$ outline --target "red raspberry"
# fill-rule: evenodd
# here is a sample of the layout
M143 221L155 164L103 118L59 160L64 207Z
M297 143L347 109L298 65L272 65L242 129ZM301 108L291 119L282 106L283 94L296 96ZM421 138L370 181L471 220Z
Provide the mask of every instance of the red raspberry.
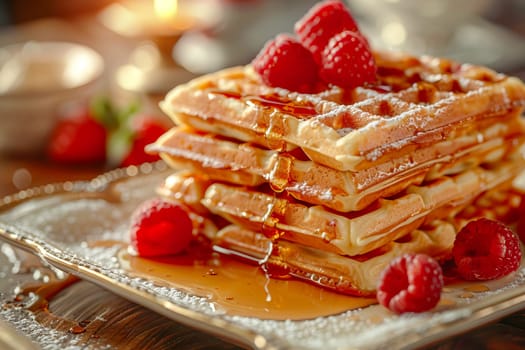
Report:
M131 228L130 237L132 246L140 256L149 257L177 254L181 252L189 245L192 238L192 231L193 227L186 208L181 205L158 198L154 198L145 202L135 210L131 218Z
M453 250L453 256L459 274L466 280L489 280L502 277L518 269L521 261L521 251L518 238L515 235L507 226L499 222L483 218L470 222L460 230L455 239Z
M349 31L345 31L338 34L330 40L323 53L323 57L322 66L320 72L321 77L324 81L346 88L353 88L362 85L367 82L373 82L376 78L376 66L375 61L366 40L358 33Z
M294 38L285 34L280 34L273 40L268 42L257 56L252 63L255 70L262 78L267 85L275 87L280 87L299 92L311 92L313 88L318 80L318 68L310 52L305 48Z
M410 255L406 254L392 261L389 266L385 269L380 277L380 281L377 292L377 298L380 304L386 307L395 313L414 312L421 312L429 310L435 306L439 302L443 285L443 276L441 267L435 260L428 256L423 254Z
M295 31L300 41L305 47L311 51L315 60L319 65L322 61L323 50L326 46L332 37L341 32L346 30L353 31L359 31L356 23L347 9L341 1L337 0L330 0L322 2L311 8L309 12L295 24Z

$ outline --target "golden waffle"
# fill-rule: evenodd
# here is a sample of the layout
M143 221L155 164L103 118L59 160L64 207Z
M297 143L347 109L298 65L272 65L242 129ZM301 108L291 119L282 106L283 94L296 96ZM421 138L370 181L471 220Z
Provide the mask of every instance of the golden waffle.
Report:
M207 188L213 183L205 177L199 175L188 171L179 171L167 177L161 185L157 189L157 193L164 197L168 198L172 200L181 202L188 206L195 212L201 214L207 214L208 210L201 204L201 201Z
M161 185L157 189L158 194L165 198L182 203L191 209L188 212L193 225L193 234L196 236L202 234L212 240L216 235L218 229L217 224L221 225L221 220L212 216L209 212L201 203L203 197L208 186L212 183L201 176L184 171L180 171L167 177Z
M362 210L377 199L394 195L412 184L418 184L426 177L436 178L444 174L456 173L466 168L489 162L500 161L504 156L514 153L517 144L521 143L520 139L504 139L513 130L512 125L496 124L478 133L484 141L465 136L451 141L443 141L426 148L420 148L407 157L396 158L371 168L355 172L342 172L304 159L303 155L263 149L248 143L240 144L234 141L222 139L212 134L203 134L187 128L173 128L147 149L160 154L167 163L174 168L191 169L195 172L203 174L214 180L223 181L246 186L256 186L268 182L274 191L279 192L285 191L295 198L313 204L319 204L343 212ZM437 159L436 154L445 154Z
M208 187L202 202L211 212L245 228L263 233L274 239L283 239L296 242L322 250L350 256L366 253L392 241L433 220L453 215L485 191L505 183L510 183L522 167L521 162L502 162L490 169L476 167L452 176L445 176L419 186L414 185L398 196L387 199L381 199L362 211L343 214L328 210L321 206L311 206L283 196L277 196L273 193L216 183Z
M411 254L422 253L433 257L438 260L446 260L450 256L456 234L468 221L481 217L485 217L505 222L512 222L517 219L517 209L520 204L521 196L510 187L485 192L472 203L453 217L431 221L418 229L411 231L399 239L388 243L375 250L363 255L348 257L283 240L274 243L267 237L260 233L234 225L227 226L221 229L213 241L217 251L237 256L245 260L262 265L264 270L268 271L270 276L277 277L292 276L342 293L359 296L374 295L381 273L393 259L407 253ZM274 276L271 271L278 271L280 275Z
M349 257L307 246L299 243L282 240L275 242L263 234L249 229L223 222L208 212L199 204L210 182L204 178L187 172L179 172L168 177L158 190L160 194L168 198L184 202L201 213L192 217L202 218L194 223L211 241L216 251L236 256L246 261L260 265L271 277L294 277L332 289L342 293L360 296L374 295L379 275L392 259L405 253L423 253L438 259L445 259L449 256L457 231L468 221L474 218L483 216L498 220L506 221L515 219L520 202L521 195L512 189L506 188L498 188L485 192L454 217L449 217L442 220L432 220L421 227L366 254ZM201 225L203 221L208 222L208 226Z
M496 73L486 68L426 56L418 58L406 55L390 53L377 53L378 83L349 90L334 87L316 94L303 94L264 85L250 66L231 68L207 75L173 89L161 104L163 110L178 124L186 124L196 129L259 144L271 149L288 150L299 147L314 161L335 169L356 171L389 160L394 153L396 158L411 154L416 149L434 144L439 141L456 139L465 135L477 135L477 128L509 118L520 124L519 116L525 101L525 87L521 80ZM518 134L523 134L523 126L513 130Z
M459 213L454 219L454 223L457 229L459 229L465 225L469 221L480 218L486 218L501 221L505 223L512 224L516 223L521 215L519 210L523 195L513 184L510 189L498 188L487 191L483 195L479 197L470 205Z

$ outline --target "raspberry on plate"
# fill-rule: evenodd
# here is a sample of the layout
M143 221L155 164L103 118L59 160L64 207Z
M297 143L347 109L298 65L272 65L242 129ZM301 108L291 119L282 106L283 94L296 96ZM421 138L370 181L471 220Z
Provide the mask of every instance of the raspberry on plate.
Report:
M440 299L443 286L443 275L442 270L438 262L429 256L422 254L411 255L407 254L394 259L390 264L383 272L380 277L380 281L377 290L377 298L379 303L395 313L414 312L423 312L431 309L436 306Z
M522 255L518 237L505 225L499 222L483 218L470 222L460 230L455 239L453 250L453 256L459 275L466 280L488 280L500 278L511 273L519 268Z
M131 219L131 229L130 233L131 245L140 256L147 257L161 256L178 254L188 247L193 237L192 232L193 226L187 210L182 204L172 202L159 198L154 198L143 203L133 212Z
M350 31L343 31L332 38L326 47L323 52L322 64L320 75L323 80L341 87L352 88L363 85L365 83L375 81L377 69L373 55L368 44L364 38L358 33Z
M330 0L322 2L311 8L309 12L295 24L295 31L300 41L305 47L311 51L316 62L320 64L322 61L323 50L333 36L346 30L358 32L358 27L355 21L343 3L338 0Z
M284 34L279 34L275 39L268 42L257 56L252 63L255 70L262 78L265 84L274 87L279 87L300 92L310 92L318 80L318 68L310 52L304 47L292 36Z

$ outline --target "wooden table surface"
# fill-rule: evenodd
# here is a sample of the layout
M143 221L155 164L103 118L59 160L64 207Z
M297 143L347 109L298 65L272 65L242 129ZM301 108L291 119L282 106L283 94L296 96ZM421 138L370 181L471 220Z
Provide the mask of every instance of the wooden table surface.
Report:
M0 159L0 196L4 196L30 187L34 187L54 182L59 182L91 179L105 170L103 166L63 166L49 163L43 158L10 158L4 157Z

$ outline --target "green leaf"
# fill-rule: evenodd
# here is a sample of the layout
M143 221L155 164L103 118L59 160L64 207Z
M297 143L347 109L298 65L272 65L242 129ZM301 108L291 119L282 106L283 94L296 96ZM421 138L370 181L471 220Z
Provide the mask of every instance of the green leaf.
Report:
M93 98L90 106L93 117L100 122L109 130L113 130L119 128L119 123L116 117L116 111L109 98L103 96Z
M133 139L133 134L131 130L127 128L119 128L109 134L107 146L107 156L108 162L110 166L118 166L130 150L132 145Z
M110 166L118 166L131 149L134 135L130 127L129 120L140 111L140 102L134 101L121 108L117 108L107 96L98 96L91 99L90 111L93 118L102 123L108 131L108 136L106 148L108 164Z

